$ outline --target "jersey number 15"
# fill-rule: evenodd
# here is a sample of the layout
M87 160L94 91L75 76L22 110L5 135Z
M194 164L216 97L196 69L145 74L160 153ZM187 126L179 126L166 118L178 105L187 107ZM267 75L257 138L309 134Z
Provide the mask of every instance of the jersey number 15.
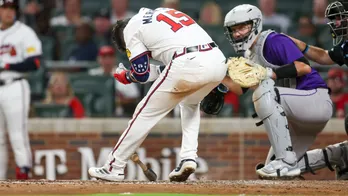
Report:
M170 10L165 13L167 13L173 17L175 18L182 19L178 21L180 22L176 22L169 17L163 14L161 14L157 15L156 19L160 22L162 21L166 23L171 26L172 31L176 32L184 26L189 26L196 23L195 22L195 21L187 15L183 13L176 10Z

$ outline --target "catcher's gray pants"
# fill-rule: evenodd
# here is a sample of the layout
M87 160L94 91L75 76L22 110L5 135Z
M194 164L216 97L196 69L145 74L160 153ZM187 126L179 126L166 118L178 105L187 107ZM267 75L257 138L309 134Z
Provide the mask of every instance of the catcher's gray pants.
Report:
M290 88L277 87L280 97L280 102L285 112L288 122L293 148L299 161L299 166L302 172L306 172L319 169L325 167L330 163L336 165L339 159L345 154L342 148L339 144L329 146L326 150L313 150L306 153L308 149L313 143L316 137L324 128L332 115L332 102L328 93L328 89L299 90ZM269 164L270 160L275 159L272 147L268 154L265 164Z

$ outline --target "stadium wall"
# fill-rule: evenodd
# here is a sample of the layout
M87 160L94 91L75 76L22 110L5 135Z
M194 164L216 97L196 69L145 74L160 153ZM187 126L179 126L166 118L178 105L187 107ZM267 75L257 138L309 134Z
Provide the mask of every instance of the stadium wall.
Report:
M33 155L33 179L80 179L85 180L89 179L87 173L88 167L103 164L108 153L114 146L127 124L129 119L85 119L81 120L65 119L30 119L29 130ZM190 179L226 180L257 179L254 168L257 163L264 161L270 146L266 133L262 128L254 125L257 120L233 118L234 119L202 119L199 139L198 162L199 166L195 175ZM169 172L174 168L179 159L179 153L181 141L180 119L163 119L151 132L139 150L138 153L142 160L148 162L161 180L167 180ZM348 139L341 119L332 119L317 139L312 148L319 148ZM129 161L126 175L128 180L146 180L139 167ZM314 175L306 175L305 179L334 179L334 172L325 169ZM8 177L13 180L15 165L13 155L11 150L9 165Z

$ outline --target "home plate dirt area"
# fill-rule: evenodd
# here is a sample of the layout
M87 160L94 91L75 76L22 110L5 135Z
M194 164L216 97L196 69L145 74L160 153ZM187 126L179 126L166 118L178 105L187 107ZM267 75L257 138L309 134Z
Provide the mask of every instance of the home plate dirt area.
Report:
M114 182L96 181L64 180L55 181L40 180L31 180L27 181L0 181L0 195L62 195L67 194L71 195L78 194L100 194L104 193L117 195L122 193L129 195L140 193L148 194L167 195L170 193L174 195L179 193L184 194L205 195L238 195L242 194L249 195L336 195L348 195L348 181L311 181L307 180L285 181L252 180L248 181L194 181L183 183L173 183L166 181L151 182L139 181Z

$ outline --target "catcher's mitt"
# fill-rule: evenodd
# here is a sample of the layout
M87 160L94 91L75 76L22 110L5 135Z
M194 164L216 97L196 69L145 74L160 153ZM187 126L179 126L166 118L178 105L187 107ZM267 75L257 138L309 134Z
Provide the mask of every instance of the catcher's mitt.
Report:
M251 61L243 57L235 58L237 57L233 57L228 59L227 63L228 69L228 74L233 81L237 83L242 87L247 88L254 86L260 83L261 81L271 77L273 72L272 69L263 67L262 66Z
M224 97L227 92L228 92L228 88L222 84L220 84L210 92L202 101L200 107L201 105L201 110L208 114L215 115L217 115L221 110L224 104Z

